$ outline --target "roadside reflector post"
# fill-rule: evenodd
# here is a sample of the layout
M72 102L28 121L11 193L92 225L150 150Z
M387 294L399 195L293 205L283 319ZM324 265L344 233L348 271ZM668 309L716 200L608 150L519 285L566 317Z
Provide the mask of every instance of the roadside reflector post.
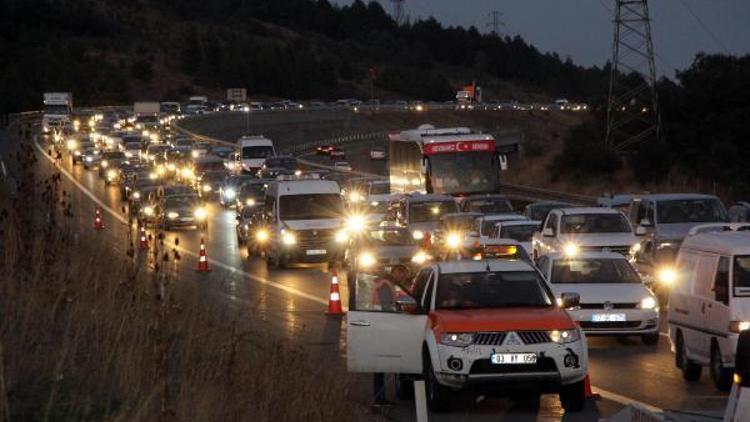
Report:
M416 418L417 422L428 422L428 413L426 399L425 384L424 380L413 380L414 387L416 414Z

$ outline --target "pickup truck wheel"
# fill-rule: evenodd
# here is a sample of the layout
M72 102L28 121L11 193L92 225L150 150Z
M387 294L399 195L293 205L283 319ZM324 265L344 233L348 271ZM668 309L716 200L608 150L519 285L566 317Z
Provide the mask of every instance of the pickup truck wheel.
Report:
M398 399L403 400L412 400L414 397L414 385L413 380L409 377L403 374L396 374L395 379L396 394Z
M428 354L425 358L425 366L424 373L427 404L430 411L436 413L442 413L448 411L450 406L449 399L450 390L439 383L434 373L429 356Z
M700 379L702 370L701 366L692 362L687 356L686 349L683 338L681 333L678 333L676 343L676 354L675 356L676 366L681 369L684 380L695 381Z
M712 344L711 357L711 375L717 389L721 391L729 391L732 385L733 371L729 368L724 367L722 362L720 348L715 342Z
M584 380L571 384L562 386L559 396L562 406L566 412L578 412L582 410L585 404L585 398L586 400L584 385Z

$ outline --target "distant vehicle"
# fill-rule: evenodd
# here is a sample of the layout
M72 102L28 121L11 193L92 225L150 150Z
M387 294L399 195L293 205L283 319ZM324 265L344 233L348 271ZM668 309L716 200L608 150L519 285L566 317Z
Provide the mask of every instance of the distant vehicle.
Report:
M354 269L356 259L371 261L375 261L375 265L380 267L388 273L394 265L402 265L415 272L429 261L429 256L422 251L418 242L411 235L408 229L396 227L377 227L365 231L356 246L352 245L345 251L344 262L345 267Z
M316 155L329 155L330 153L334 148L334 146L330 144L326 144L324 145L320 145L316 147Z
M275 155L275 151L273 141L262 136L243 136L238 141L240 148L240 154L241 172L254 174L262 168L267 157Z
M62 131L64 126L71 123L71 116L73 109L73 98L71 93L67 92L58 92L54 93L43 93L43 103L44 109L42 117L42 129L44 133L49 133L53 130Z
M597 199L597 205L604 207L614 208L625 213L627 213L631 202L636 195L622 194L604 194Z
M329 153L331 160L333 160L337 158L345 158L346 155L343 149L336 147L334 147Z
M254 180L243 181L237 189L236 201L236 209L253 208L262 211L264 204L265 195L267 188L268 182L263 180L253 179Z
M394 223L398 226L408 228L416 240L422 240L431 236L433 231L437 228L441 217L444 215L459 212L454 199L450 196L433 194L427 195L419 193L401 196L390 204L386 213L385 221Z
M544 223L542 231L535 234L532 242L532 254L535 259L541 256L552 253L563 253L569 256L575 256L578 252L589 251L609 251L631 256L636 250L638 241L628 220L622 213L614 209L577 207L578 208L561 208L550 211Z
M199 196L195 194L181 195L169 196L164 199L159 218L160 225L164 230L169 230L175 227L181 227L194 226L199 229L206 230L208 226L208 214L205 205Z
M350 163L346 161L336 161L333 166L335 170L344 171L352 171L353 169Z
M150 115L158 115L160 112L161 104L157 102L135 102L133 109L135 116Z
M118 179L120 166L127 162L127 158L123 152L120 151L102 152L99 168L99 176L104 177L106 185L117 183Z
M369 155L371 160L382 160L386 159L387 154L386 153L385 148L379 147L374 147L370 149Z
M481 194L479 195L472 195L462 199L459 207L462 212L480 212L486 214L503 214L515 212L509 199L505 195L497 194Z
M267 258L270 266L276 268L283 267L296 262L335 262L341 255L346 239L343 224L344 209L338 182L311 178L307 179L290 176L282 177L278 180L268 184L264 209L269 235L267 250Z
M502 214L497 214L485 215L477 219L477 231L481 240L483 240L491 237L493 231L498 223L516 221L530 221L524 216L513 213L506 213Z
M567 311L588 336L601 335L624 337L629 336L639 336L644 344L652 345L659 342L659 308L657 298L643 283L639 274L629 261L620 254L609 252L583 252L574 257L558 253L540 257L537 261L537 266L548 281L554 294L558 297L564 292L577 293L580 298L580 307Z
M160 113L172 115L179 115L181 111L181 106L179 102L161 102L160 105Z
M489 234L489 239L512 239L518 242L530 256L532 253L532 245L533 235L541 229L542 222L537 220L525 220L515 220L495 222L492 230Z
M263 228L262 213L257 208L249 207L238 209L237 217L236 234L239 245L247 245L248 255L251 256L258 255L262 250L261 242L258 241L258 234L260 230L267 234L267 230Z
M219 169L221 170L215 170L202 172L199 177L199 181L196 187L201 197L207 200L212 200L218 198L222 186L228 175L224 168Z
M739 334L750 329L750 234L745 226L742 231L727 231L704 233L686 237L683 241L669 280L672 286L667 314L669 325L669 336L675 355L675 364L687 381L700 380L703 367L707 367L718 390L726 391L730 390L735 364L735 355Z
M480 213L451 213L441 216L437 229L433 231L431 242L431 247L432 255L444 259L471 259L472 255L468 252L475 244L479 237L479 232L477 231L478 221L483 215Z
M402 394L412 388L411 380L415 378L425 380L427 406L432 413L449 411L451 398L458 390L480 388L513 392L522 384L540 392L557 393L566 412L581 411L586 401L585 380L588 364L587 344L584 337L565 309L578 306L578 294L561 294L560 306L541 275L532 265L520 260L498 260L437 262L424 268L415 277L411 287L391 287L392 300L384 301L374 294L383 276L379 265L366 268L362 265L353 273L355 277L347 318L347 369L352 372L395 373L399 390Z
M296 158L289 154L284 155L274 155L267 158L263 166L269 168L284 168L293 171L298 170L299 166Z
M258 180L252 175L234 175L226 178L219 189L219 202L223 207L228 208L235 204L238 196L239 187L245 182L253 180Z
M683 239L693 227L702 224L728 222L728 216L723 204L717 197L711 195L695 194L653 194L635 197L632 201L628 211L629 220L636 228L636 233L640 239L640 247L636 254L636 260L654 265L668 264L672 262L676 256Z
M81 151L81 155L83 163L85 169L89 169L94 168L99 166L100 160L100 156L99 151L92 147Z

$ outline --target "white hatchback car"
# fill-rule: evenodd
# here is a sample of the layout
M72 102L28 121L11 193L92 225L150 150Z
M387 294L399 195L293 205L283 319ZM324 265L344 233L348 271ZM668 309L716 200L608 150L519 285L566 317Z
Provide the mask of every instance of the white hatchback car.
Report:
M570 315L576 320L588 335L625 336L640 336L644 344L657 344L659 337L659 315L658 301L654 295L643 283L639 274L628 260L622 254L609 252L583 252L575 256L570 256L557 253L543 256L537 259L537 265L549 282L554 293L558 298L564 292L577 293L580 297L580 306L569 310Z

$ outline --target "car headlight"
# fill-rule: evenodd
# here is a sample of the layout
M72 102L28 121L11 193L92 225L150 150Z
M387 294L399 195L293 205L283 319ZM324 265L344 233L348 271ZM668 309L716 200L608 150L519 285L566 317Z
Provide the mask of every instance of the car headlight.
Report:
M142 198L141 197L141 196L140 192L137 192L137 191L132 194L133 198L138 199Z
M107 179L112 180L116 178L117 176L116 170L110 169L107 173L106 175Z
M158 174L154 172L150 172L152 173L149 173L149 178L150 180L154 180L158 178Z
M657 301L652 297L648 296L650 297L643 298L639 305L640 308L643 309L651 310L656 309L657 305Z
M192 178L193 174L192 170L189 168L183 168L181 171L181 175L182 177L187 179Z
M75 156L79 156L81 155L80 151L76 150L75 152L74 150L74 154Z
M169 212L167 215L168 218L173 220L179 217L179 214L176 212Z
M676 281L677 275L676 271L670 267L666 267L658 270L657 277L659 282L665 285L670 286Z
M343 243L347 241L349 239L348 232L346 229L342 229L338 231L337 231L335 235L335 241L338 243Z
M553 330L549 332L550 339L554 342L560 344L565 344L574 342L580 340L580 332L576 329L570 329L568 330Z
M176 171L176 165L174 163L170 163L167 165L167 169L172 172Z
M204 186L203 184L202 190L205 192L210 192L212 189L210 185L206 184Z
M630 249L630 254L633 255L637 253L641 250L641 244L639 243L635 243Z
M466 347L473 344L474 338L474 334L470 333L443 333L440 339L440 343L447 346L462 347Z
M427 254L423 251L420 251L411 258L411 262L420 265L425 263L429 258Z
M143 208L143 213L147 216L153 216L154 214L154 210L151 206L147 206Z
M133 153L129 151L125 151L124 154L126 158L131 158L133 157Z
M70 150L75 150L77 147L77 142L74 140L69 140L67 143L67 148Z
M446 243L448 247L452 249L456 249L460 247L462 243L462 235L459 233L452 232L454 233L449 233L446 238Z
M379 203L376 201L372 201L370 205L373 207L377 207Z
M236 192L235 190L231 188L227 188L227 189L223 191L223 195L225 198L230 200L235 198L236 196Z
M302 171L300 170L295 170L294 175L296 176L300 176L302 175Z
M413 239L417 240L421 240L424 238L424 234L423 232L419 230L416 230L412 232Z
M256 235L256 239L259 243L263 243L267 241L268 240L270 236L268 230L262 228L257 230Z
M735 333L739 333L746 330L750 329L750 321L731 321L729 325L729 331Z
M364 252L359 255L357 263L359 267L364 268L369 268L375 265L376 264L376 260L373 254L369 252Z
M286 231L282 231L282 243L285 245L292 245L296 244L296 237L293 232Z
M256 201L252 198L248 198L245 202L246 207L247 206L251 206L251 207L256 205Z
M90 162L94 161L93 160L93 157L89 156L86 156L85 159L85 161Z
M207 215L207 211L203 208L197 208L194 213L195 218L199 220L203 220L206 219Z
M569 257L571 257L576 256L579 252L579 248L577 244L571 242L564 244L563 250L564 254Z
M351 192L349 195L349 201L355 203L360 201L363 199L361 194L358 192Z
M194 150L191 152L191 156L194 158L198 158L199 156L199 152L196 150Z
M159 176L163 176L166 172L166 167L165 169L164 165L158 165L156 171Z
M107 168L109 164L107 160L103 160L101 163L101 165L103 168Z
M666 241L664 242L658 242L656 249L660 250L661 249L668 248L672 248L674 243Z
M366 221L364 216L355 214L348 217L346 222L346 226L349 231L353 233L357 233L361 231L365 228Z

